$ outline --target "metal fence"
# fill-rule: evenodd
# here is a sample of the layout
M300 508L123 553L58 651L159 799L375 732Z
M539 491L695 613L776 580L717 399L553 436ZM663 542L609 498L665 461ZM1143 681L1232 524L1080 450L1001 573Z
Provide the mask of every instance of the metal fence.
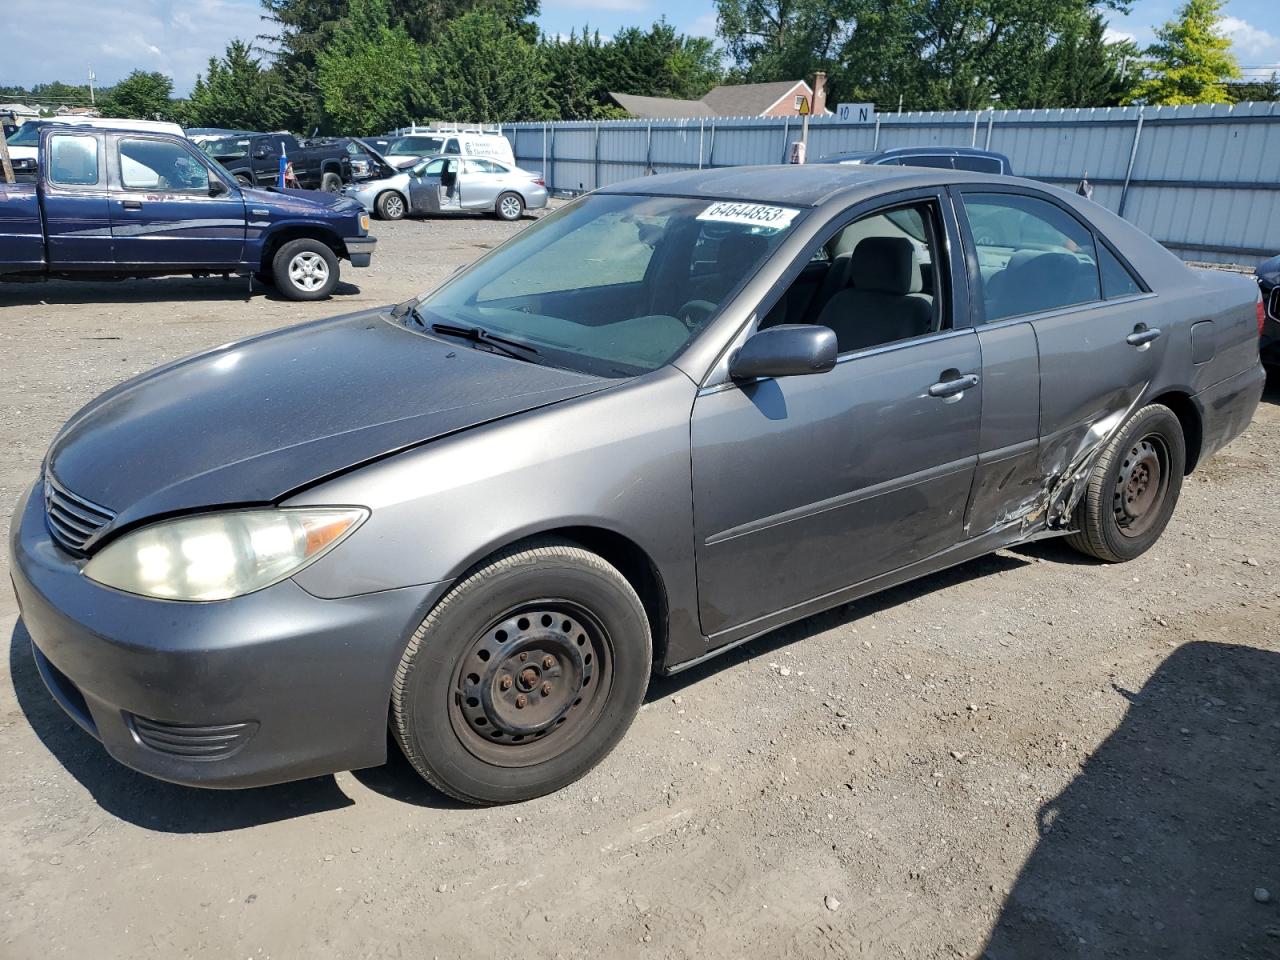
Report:
M1251 264L1280 251L1280 103L1222 105L890 114L863 125L840 123L833 116L810 119L807 155L925 145L979 146L1007 154L1018 174L1071 189L1085 174L1095 189L1093 199L1122 215L1187 260ZM741 165L783 163L802 130L799 118L696 118L681 120L525 123L502 125L523 168L542 171L550 188L558 192L578 192L651 173Z

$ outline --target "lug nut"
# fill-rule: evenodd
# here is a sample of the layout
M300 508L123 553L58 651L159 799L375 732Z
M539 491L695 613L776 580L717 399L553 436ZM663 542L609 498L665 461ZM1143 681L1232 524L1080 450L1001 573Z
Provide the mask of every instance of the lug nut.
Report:
M528 652L521 652L519 655L519 660L522 662L527 661L528 657Z
M523 693L517 696L515 703L518 709L523 709L527 704L527 698Z
M543 696L549 696L551 692L551 684L548 682L544 682L542 686L541 691Z
M551 669L555 664L554 658L549 655L543 657L542 664L543 669Z
M500 682L500 686L503 691L509 690L512 686L513 682L511 676L503 676Z

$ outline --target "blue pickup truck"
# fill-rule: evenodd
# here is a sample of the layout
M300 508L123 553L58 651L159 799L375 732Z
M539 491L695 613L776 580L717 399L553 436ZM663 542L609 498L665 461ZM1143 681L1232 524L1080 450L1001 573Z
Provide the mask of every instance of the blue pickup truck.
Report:
M368 235L368 215L355 200L316 191L257 189L242 186L183 137L126 130L51 125L41 132L38 170L32 182L0 183L0 281L38 280L53 277L83 279L181 275L252 275L293 300L317 300L328 296L338 283L340 258L357 267L368 267L376 240Z

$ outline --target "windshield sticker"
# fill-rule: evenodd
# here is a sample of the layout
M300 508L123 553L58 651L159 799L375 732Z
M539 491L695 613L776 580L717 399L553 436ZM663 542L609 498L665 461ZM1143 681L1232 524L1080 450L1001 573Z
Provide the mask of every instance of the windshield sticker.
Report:
M739 202L721 201L712 204L697 216L696 220L726 223L730 223L773 230L781 230L789 226L799 211L795 209L777 206Z

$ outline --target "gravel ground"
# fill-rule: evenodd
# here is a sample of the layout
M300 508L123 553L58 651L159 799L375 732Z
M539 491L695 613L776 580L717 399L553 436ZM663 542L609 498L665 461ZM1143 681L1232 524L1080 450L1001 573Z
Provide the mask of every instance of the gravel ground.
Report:
M1280 387L1273 384L1249 431L1189 479L1170 529L1151 553L1123 567L1089 563L1053 541L999 554L780 630L678 678L659 681L621 748L583 781L554 796L504 809L463 809L428 789L400 759L382 768L236 794L201 792L155 782L116 765L54 706L39 683L11 594L0 591L0 626L12 638L0 706L0 958L130 958L713 957L1280 958L1280 546ZM351 271L331 303L294 305L235 282L181 279L0 288L0 502L14 503L60 423L104 388L164 360L279 325L404 299L519 228L481 219L380 224L373 268Z

